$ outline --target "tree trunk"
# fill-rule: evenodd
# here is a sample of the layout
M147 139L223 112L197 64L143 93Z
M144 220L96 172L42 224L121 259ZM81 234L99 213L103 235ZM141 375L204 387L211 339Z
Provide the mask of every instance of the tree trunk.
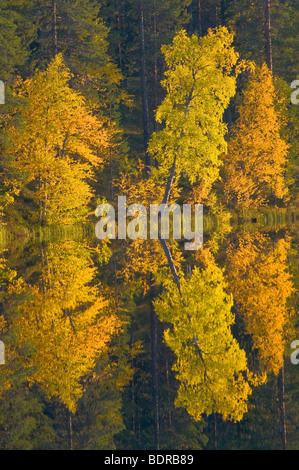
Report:
M192 14L191 21L191 30L192 34L196 32L197 32L198 36L201 37L203 36L202 14L202 4L201 0L193 0L191 7L191 16Z
M217 415L214 411L213 413L213 417L214 433L214 450L217 450L218 448L218 437L217 420Z
M131 395L132 405L132 431L135 438L136 440L136 425L135 406L135 383L134 374L133 372L132 381ZM133 342L134 344L133 337L133 333L131 336L131 347L133 347ZM134 361L134 358L133 358L132 363L133 371L135 367Z
M68 413L68 430L69 446L69 450L73 450L73 436L72 419L72 414L69 410Z
M153 20L154 38L154 110L156 111L158 107L158 98L159 82L158 71L157 44L157 26L156 5L156 0L154 3L154 16ZM156 133L159 129L158 123L157 122L155 118L154 121L154 130Z
M271 0L265 0L265 28L266 46L266 50L267 64L270 70L273 71L273 64L272 49L272 45L271 24Z
M284 364L283 364L278 377L278 394L280 413L280 431L282 446L282 450L286 450L287 446L286 433L286 425L285 404L285 390L284 369Z
M52 0L52 4L53 22L52 30L53 38L53 55L54 59L57 55L58 53L58 47L57 28L57 4L56 0Z
M121 24L121 17L119 9L119 0L117 0L117 19L118 37L118 45L119 63L119 68L122 75L123 75L122 50L122 42L121 33L122 29Z
M152 353L152 376L153 392L154 414L154 428L155 446L156 450L160 450L160 443L159 420L159 396L158 373L158 320L157 315L154 308L153 302L155 298L156 294L155 284L154 279L152 273L150 276L150 289L151 311L151 331Z
M149 111L148 99L147 84L146 62L145 57L145 46L144 23L144 17L143 0L140 0L138 6L139 24L140 46L140 62L141 84L142 101L143 109L143 122L144 138L145 154L145 158L146 172L150 174L151 166L151 160L149 155L147 151L148 144L150 139Z
M226 7L225 2L226 4L225 0L221 0L220 6L221 12L221 25L224 26L225 26L226 20Z
M197 16L198 26L197 28L199 37L202 37L203 35L203 30L202 13L202 9L201 0L197 0Z
M150 297L151 319L151 343L152 365L153 406L154 416L154 437L156 450L160 450L160 436L159 413L159 394L158 371L158 318L153 304L156 294L155 282L153 274L150 272ZM144 19L143 1L139 0L139 22L140 44L141 70L142 101L143 105L143 119L144 137L145 155L146 175L148 179L151 171L151 159L147 151L148 144L150 139L149 110L147 86L147 79L145 53ZM154 43L155 49L154 68L154 93L155 107L157 107L157 99L158 75L156 49L157 26L156 17L154 17ZM156 13L156 7L153 12Z
M165 352L165 361L166 381L167 387L168 395L167 393L168 399L168 422L169 430L172 430L172 415L171 404L170 387L169 367L169 364L167 356L167 352ZM170 438L171 440L172 433L170 433Z

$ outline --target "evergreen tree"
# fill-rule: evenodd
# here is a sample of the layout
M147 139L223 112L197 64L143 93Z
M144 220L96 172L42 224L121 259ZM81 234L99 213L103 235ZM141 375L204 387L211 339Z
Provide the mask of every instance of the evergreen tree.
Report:
M30 53L29 48L29 44L30 38L34 31L34 26L26 14L28 10L32 5L32 1L16 0L2 0L0 7L0 37L1 45L0 68L0 79L6 82L14 82L18 74L25 72L25 67Z

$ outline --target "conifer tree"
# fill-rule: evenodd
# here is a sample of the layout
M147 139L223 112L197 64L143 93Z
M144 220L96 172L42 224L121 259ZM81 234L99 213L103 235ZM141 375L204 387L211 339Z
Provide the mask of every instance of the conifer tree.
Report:
M0 41L1 45L0 68L0 79L8 83L14 82L18 74L24 73L25 64L29 56L29 51L28 47L30 38L34 33L34 25L26 15L26 13L31 6L32 8L32 1L16 0L2 0L0 7Z

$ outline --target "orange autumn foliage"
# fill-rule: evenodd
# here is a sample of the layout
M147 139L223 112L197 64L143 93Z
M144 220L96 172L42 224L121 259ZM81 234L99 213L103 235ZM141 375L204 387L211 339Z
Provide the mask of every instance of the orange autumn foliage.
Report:
M237 237L237 242L229 244L227 252L227 277L229 288L233 295L237 311L244 321L245 327L245 333L251 335L253 343L253 348L257 350L260 363L267 372L272 372L277 375L282 365L285 346L285 335L290 314L288 306L288 299L295 292L291 275L288 270L287 259L288 242L283 239L278 240L274 246L267 235L246 233Z
M280 137L281 120L275 108L275 92L272 74L264 64L261 68L257 67L251 75L242 97L242 101L238 110L239 116L233 129L231 138L228 145L228 151L224 158L223 183L224 197L229 206L238 209L246 210L253 207L258 207L272 199L283 199L287 193L285 181L285 168L288 150L288 144Z

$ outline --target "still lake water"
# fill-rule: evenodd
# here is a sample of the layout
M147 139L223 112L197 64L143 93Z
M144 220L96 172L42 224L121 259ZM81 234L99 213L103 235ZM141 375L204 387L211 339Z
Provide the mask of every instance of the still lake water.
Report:
M210 264L221 268L226 292L232 295L234 323L231 330L241 349L245 351L249 370L264 381L253 387L247 401L247 410L238 423L223 419L223 413L205 410L200 421L195 421L185 408L176 406L179 381L173 368L177 358L165 342L164 333L168 326L154 315L152 301L161 291L151 280L168 264L157 242L150 241L128 245L124 242L103 243L96 239L92 230L67 231L40 237L26 237L3 241L1 251L1 284L0 339L5 346L5 364L0 365L0 449L153 449L157 448L170 450L191 449L299 449L299 410L298 406L299 372L295 341L299 339L298 302L299 252L298 217L292 214L287 221L279 220L269 223L264 219L241 225L208 227L204 243L204 268L200 253L189 255L180 266L189 277L194 264L206 270ZM175 251L175 261L181 259ZM199 398L193 393L192 401Z

